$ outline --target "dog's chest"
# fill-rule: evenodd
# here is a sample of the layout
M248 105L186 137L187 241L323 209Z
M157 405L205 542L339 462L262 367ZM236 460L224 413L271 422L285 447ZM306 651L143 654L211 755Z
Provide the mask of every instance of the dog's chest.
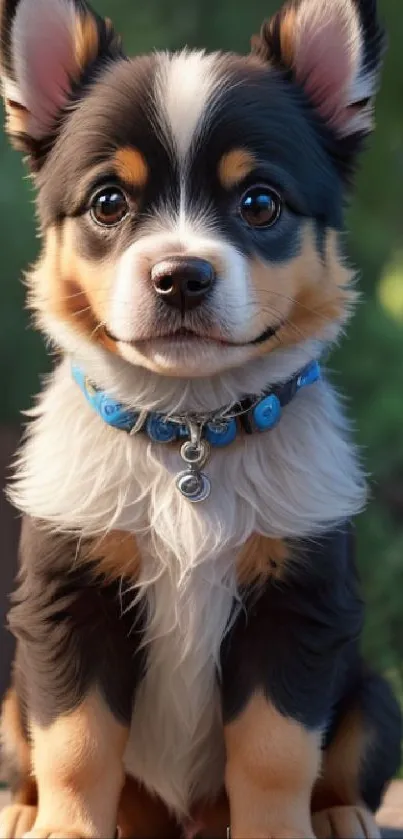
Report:
M167 569L162 573L157 581L147 588L148 626L146 633L147 655L147 670L136 696L128 745L125 758L126 768L149 788L154 791L178 814L185 815L191 804L200 799L218 792L223 782L224 760L224 748L217 675L217 666L221 640L228 622L233 604L233 581L225 576L227 557L215 559L214 574L207 562L191 571L187 579L180 580ZM224 572L221 584L217 584L217 565L221 565Z

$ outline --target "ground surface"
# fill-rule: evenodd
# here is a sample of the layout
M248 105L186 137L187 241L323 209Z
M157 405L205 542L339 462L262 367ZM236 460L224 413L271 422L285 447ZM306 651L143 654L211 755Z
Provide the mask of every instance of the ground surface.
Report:
M396 781L391 787L385 799L383 807L378 816L378 821L381 826L384 839L403 839L403 781ZM0 810L5 806L8 801L8 796L7 792L0 790Z

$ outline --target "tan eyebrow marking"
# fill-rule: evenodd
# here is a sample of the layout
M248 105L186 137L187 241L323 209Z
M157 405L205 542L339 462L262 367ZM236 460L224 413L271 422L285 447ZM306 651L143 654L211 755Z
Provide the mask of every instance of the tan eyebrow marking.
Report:
M219 178L224 188L229 189L240 183L246 176L252 172L255 167L256 163L255 159L252 153L245 149L241 148L235 148L224 154L219 163L218 170Z
M148 180L149 170L147 163L142 153L137 149L133 147L121 147L115 154L113 160L114 167L119 177L126 183L138 188L143 188Z

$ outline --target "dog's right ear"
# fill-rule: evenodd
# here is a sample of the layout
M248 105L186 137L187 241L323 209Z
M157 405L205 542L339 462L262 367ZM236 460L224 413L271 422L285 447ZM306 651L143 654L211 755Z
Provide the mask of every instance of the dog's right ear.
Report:
M121 56L120 39L115 35L110 21L99 18L83 0L1 0L0 33L0 61L2 88L6 113L6 128L13 144L28 154L33 169L38 169L56 135L66 108L79 99L82 86L89 81L102 63Z
M363 139L372 131L374 99L378 89L381 66L386 44L384 32L378 17L376 0L287 0L271 20L264 22L260 34L254 37L252 42L253 52L264 61L281 68L302 88L313 106L338 140L348 140L344 145L344 153L352 157L360 149Z

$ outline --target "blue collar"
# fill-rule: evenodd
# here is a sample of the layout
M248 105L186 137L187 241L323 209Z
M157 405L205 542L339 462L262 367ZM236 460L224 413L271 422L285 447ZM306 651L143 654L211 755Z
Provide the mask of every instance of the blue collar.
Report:
M75 380L93 409L108 425L131 434L144 433L152 442L159 443L180 442L180 456L186 468L176 476L176 487L185 499L192 503L202 502L208 498L211 492L210 478L201 470L209 459L211 447L223 447L232 443L240 431L246 434L267 431L275 427L280 420L283 409L301 389L318 381L321 376L320 365L313 361L286 383L272 387L258 397L247 396L238 403L208 414L165 415L160 413L131 410L99 389L88 379L80 368L73 366L72 371Z
M93 409L108 425L132 434L140 432L145 433L153 442L162 443L191 440L190 426L193 424L201 426L201 437L217 448L226 446L234 441L239 431L248 434L270 430L278 424L284 407L289 404L296 394L303 388L314 383L320 379L321 373L318 362L312 362L285 384L272 387L259 397L248 396L236 404L207 415L172 416L154 412L144 412L128 409L118 401L99 389L88 379L80 368L73 366L72 371L73 377Z

